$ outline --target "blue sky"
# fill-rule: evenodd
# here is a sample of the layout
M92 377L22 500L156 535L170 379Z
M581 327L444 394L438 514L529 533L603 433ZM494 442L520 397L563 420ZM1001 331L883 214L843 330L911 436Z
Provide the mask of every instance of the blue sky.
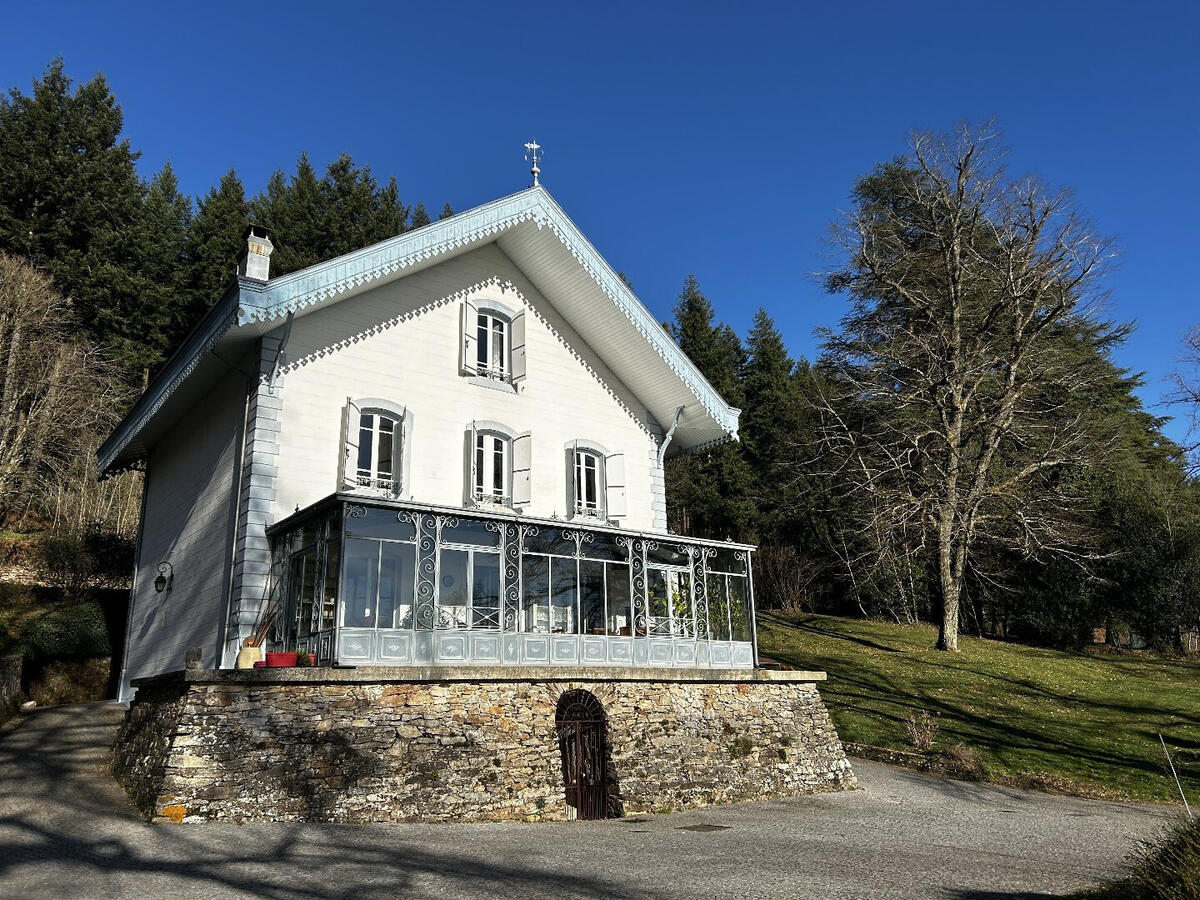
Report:
M1181 335L1200 315L1191 263L1199 258L1197 167L1200 163L1200 4L1076 2L787 4L567 4L257 3L75 3L13 4L0 34L0 85L25 90L56 54L76 80L104 71L124 108L126 129L148 175L170 158L185 191L198 195L233 166L253 193L276 167L289 171L303 149L320 168L343 150L384 178L396 174L404 201L463 209L527 186L522 144L533 136L546 147L542 181L658 317L667 318L685 275L694 272L722 318L744 334L759 305L774 317L794 354L816 355L813 327L837 323L845 301L825 294L813 274L829 266L823 239L857 176L901 151L912 128L943 130L964 119L996 118L1013 150L1011 166L1075 188L1080 203L1124 251L1110 283L1113 319L1137 319L1139 328L1116 360L1146 374L1145 401L1157 404L1179 353Z

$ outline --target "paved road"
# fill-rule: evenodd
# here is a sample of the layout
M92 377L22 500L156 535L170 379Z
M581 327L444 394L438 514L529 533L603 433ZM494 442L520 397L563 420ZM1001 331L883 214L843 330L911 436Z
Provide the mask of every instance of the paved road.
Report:
M1052 896L1088 886L1111 873L1138 838L1154 834L1170 809L1096 802L952 782L864 761L854 763L864 789L858 791L592 823L457 825L148 825L132 812L118 786L104 774L108 745L123 711L112 705L94 704L41 711L0 731L0 897L41 898L107 897L214 898L254 895L265 898L484 897L556 897L1007 898Z

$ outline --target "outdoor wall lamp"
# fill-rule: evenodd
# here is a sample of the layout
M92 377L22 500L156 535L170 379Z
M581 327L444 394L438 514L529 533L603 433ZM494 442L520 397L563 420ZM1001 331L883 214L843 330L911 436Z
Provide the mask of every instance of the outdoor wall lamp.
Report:
M157 593L170 592L173 586L173 566L168 562L161 562L158 567L159 574L154 581L154 588Z

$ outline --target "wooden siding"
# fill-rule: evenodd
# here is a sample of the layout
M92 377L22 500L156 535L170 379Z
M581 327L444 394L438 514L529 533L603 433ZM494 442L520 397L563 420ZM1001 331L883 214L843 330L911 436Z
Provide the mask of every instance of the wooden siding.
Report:
M565 445L573 439L586 439L625 455L628 513L619 524L634 529L661 528L661 489L650 452L661 429L630 390L620 382L501 250L492 244L295 320L282 372L277 495L273 511L276 521L337 489L342 414L347 397L383 397L407 407L413 415L409 465L411 480L401 496L420 502L461 507L465 496L464 433L473 420L494 420L519 433L532 433L532 502L523 512L544 517L569 515ZM516 394L460 375L460 306L465 299L496 300L526 311L527 375Z
M191 647L201 647L204 667L215 667L221 663L220 644L229 591L235 507L235 464L240 446L245 408L246 384L244 376L230 372L189 416L181 420L154 448L149 461L144 518L130 614L124 695L128 680L183 668L185 652ZM153 589L160 562L171 562L174 573L173 590L159 594Z

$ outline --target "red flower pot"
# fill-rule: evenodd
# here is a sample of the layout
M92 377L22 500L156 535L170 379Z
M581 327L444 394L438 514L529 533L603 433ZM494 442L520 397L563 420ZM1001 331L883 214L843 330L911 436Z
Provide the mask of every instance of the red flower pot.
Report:
M268 652L266 655L266 663L267 667L294 667L297 663L298 654L295 652Z

